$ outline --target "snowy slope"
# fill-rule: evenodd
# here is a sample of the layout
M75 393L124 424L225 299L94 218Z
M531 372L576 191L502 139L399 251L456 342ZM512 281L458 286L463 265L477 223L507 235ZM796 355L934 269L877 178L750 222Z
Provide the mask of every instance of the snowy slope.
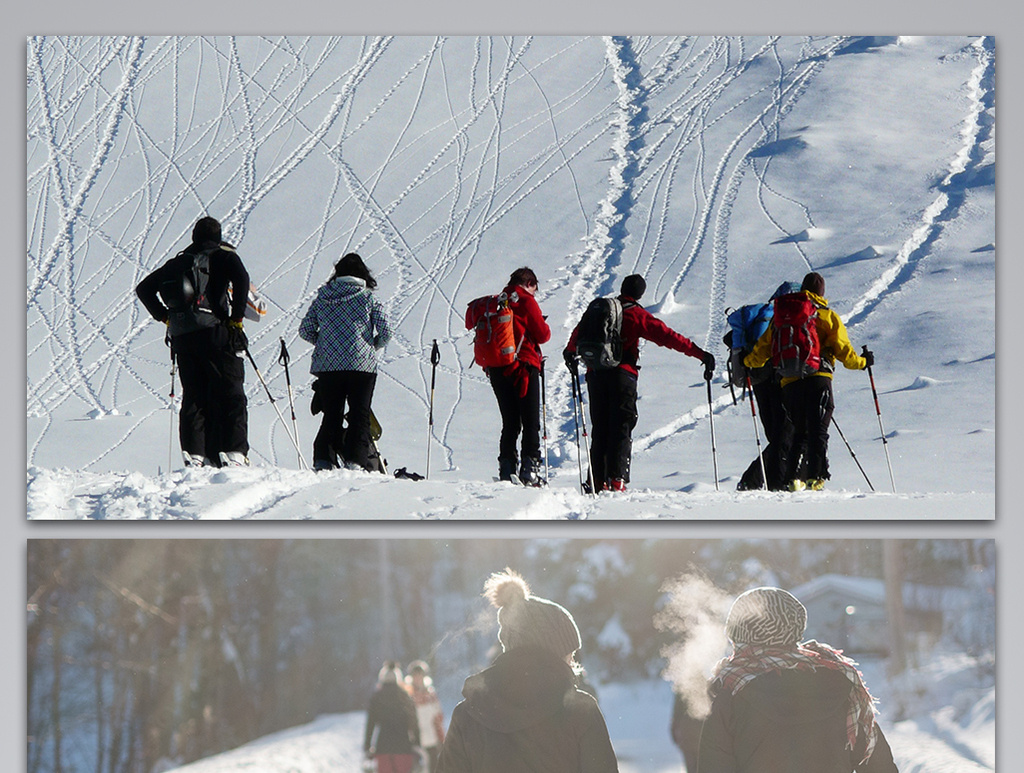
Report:
M820 517L818 502L848 518L993 518L995 507L995 333L994 43L992 38L399 37L395 38L31 38L27 48L27 476L29 518L669 517ZM645 303L674 328L723 357L724 309L765 298L782 280L797 280L810 269L822 271L833 308L846 319L855 346L870 345L897 495L893 494L867 375L842 371L836 376L837 421L877 493L872 492L843 442L833 434L831 491L813 500L731 492L756 450L748 407L734 405L721 373L713 384L714 460L707 397L697 362L649 344L643 349L631 495L619 500L583 501L569 384L558 354L587 301L637 271L649 279ZM217 215L271 305L266 320L247 326L252 351L276 401L249 372L251 471L184 473L171 432L170 367L161 329L134 300L133 284L184 244L196 216ZM379 446L391 465L425 473L431 342L440 343L429 482L388 481L344 472L318 478L300 471L289 433L284 373L277 360L282 338L291 350L300 443L306 456L318 423L309 413L308 346L297 338L297 323L336 259L347 249L361 252L380 281L379 293L400 332L385 354L374 405L385 431ZM539 300L552 326L547 398L552 491L523 493L493 482L499 417L461 321L468 300L499 289L512 270L526 263L541 276Z

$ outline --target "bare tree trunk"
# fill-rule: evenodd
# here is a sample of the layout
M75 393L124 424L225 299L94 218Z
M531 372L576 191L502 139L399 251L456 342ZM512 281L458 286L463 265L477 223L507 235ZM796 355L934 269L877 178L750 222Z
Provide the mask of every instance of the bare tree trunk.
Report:
M902 550L902 541L895 539L883 540L883 556L886 591L886 606L888 621L888 633L890 654L888 671L892 677L903 672L907 668L906 631L903 597L904 564Z
M56 614L53 618L55 623L51 626L51 662L52 668L51 699L51 728L53 748L53 773L62 773L62 735L61 712L61 684L63 651L62 642L62 623L60 614Z

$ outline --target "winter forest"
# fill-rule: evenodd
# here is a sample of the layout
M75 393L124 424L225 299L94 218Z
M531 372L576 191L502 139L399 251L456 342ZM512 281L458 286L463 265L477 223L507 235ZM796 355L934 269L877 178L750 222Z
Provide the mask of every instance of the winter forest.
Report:
M425 519L818 518L818 503L847 518L992 519L995 508L995 40L989 36L788 36L262 37L31 37L26 45L27 169L27 501L30 520ZM726 375L726 313L812 271L823 273L830 307L844 320L855 348L869 346L876 356L877 401L864 371L837 372L830 484L813 498L735 492L737 480L757 453L757 425ZM134 297L133 286L184 246L197 217L217 216L269 306L265 319L245 324L255 370L246 362L251 469L231 471L184 469L173 427L179 400L163 330ZM382 353L373 405L384 431L378 445L390 468L430 475L420 483L343 470L316 475L302 466L320 421L310 413L310 346L298 337L298 324L338 258L359 251L380 283L376 293L398 332ZM630 492L619 498L580 497L580 424L561 351L590 299L614 293L633 272L646 276L645 308L719 359L709 396L698 361L650 343L643 346ZM499 417L490 384L474 360L464 312L472 299L500 291L512 271L526 264L540 277L537 299L553 333L546 345L546 490L526 491L495 483ZM283 343L290 353L290 380L279 358Z
M335 715L333 764L312 763L300 742L264 740L246 769L275 770L274 743L284 743L291 771L356 770L364 710L383 659L427 659L447 713L457 702L463 679L498 653L494 612L479 595L487 575L510 565L530 578L536 593L563 603L576 618L583 642L580 658L604 711L623 771L679 771L680 758L667 733L673 691L700 694L712 664L726 653L723 618L734 595L756 585L777 584L803 595L809 618L807 635L842 647L859 662L882 709L881 716L902 771L994 771L995 557L991 540L593 540L589 539L357 540L219 540L32 540L28 558L28 773L152 773L218 754L270 734ZM203 770L232 770L231 754L213 758Z

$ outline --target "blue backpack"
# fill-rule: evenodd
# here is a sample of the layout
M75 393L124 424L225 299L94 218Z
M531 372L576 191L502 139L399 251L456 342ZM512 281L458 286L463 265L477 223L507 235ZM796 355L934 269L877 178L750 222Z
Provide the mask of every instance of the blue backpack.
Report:
M773 317L773 306L770 302L745 305L734 310L726 310L728 324L730 328L723 339L730 349L728 368L731 383L736 386L745 386L748 370L743 364L743 359L753 348L757 341L767 329ZM768 377L767 369L750 372L752 383L759 383Z

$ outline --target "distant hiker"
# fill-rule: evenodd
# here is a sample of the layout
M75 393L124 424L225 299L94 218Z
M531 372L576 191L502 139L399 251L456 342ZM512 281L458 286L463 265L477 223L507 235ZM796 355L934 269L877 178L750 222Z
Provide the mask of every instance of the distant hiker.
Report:
M603 716L595 698L575 687L574 656L581 645L579 631L570 613L554 602L532 595L524 578L508 568L503 573L493 574L485 584L484 594L498 610L498 635L503 651L486 670L467 678L462 692L465 699L455 707L441 753L438 773L494 773L498 771L530 771L534 773L613 773L619 770Z
M299 337L314 345L309 371L315 376L312 412L323 412L320 428L313 445L314 470L326 470L341 466L376 471L378 467L370 436L372 399L377 376L378 360L377 351L383 348L392 337L392 330L382 305L372 293L378 284L360 256L349 252L339 260L330 279L318 291L299 327Z
M166 324L172 352L181 376L182 397L179 419L179 436L185 466L248 466L247 402L244 390L244 363L242 357L248 346L242 326L251 280L234 247L222 241L221 224L212 217L202 217L195 224L190 245L143 279L136 288L136 293L152 317Z
M707 371L714 371L715 357L672 329L641 306L638 302L646 290L646 282L642 276L635 274L626 277L622 282L620 295L615 299L599 299L591 304L572 333L563 354L570 371L578 373L577 355L587 364L586 380L588 388L592 424L591 445L591 461L595 490L625 491L630 478L631 450L631 434L637 423L637 395L639 344L641 338L701 360ZM595 328L617 330L616 336L622 345L589 340L588 312L591 308L603 315L619 315L620 322L596 320ZM590 362L583 356L583 339L596 353Z
M427 773L433 773L437 770L438 759L444 739L444 718L441 704L431 680L429 666L422 659L409 663L406 685L415 705L420 729L420 744L427 756Z
M854 662L826 644L811 640L800 643L807 621L806 609L793 595L779 588L763 587L750 590L736 598L726 621L726 634L733 644L733 654L716 664L710 684L712 706L701 735L699 751L699 773L753 773L757 771L798 771L809 773L897 773L891 750L876 720L875 702Z
M779 373L784 405L794 428L791 446L785 450L786 462L785 478L791 490L821 490L830 477L827 455L829 429L835 405L832 384L834 364L837 359L848 369L863 370L873 363L873 354L866 350L866 357L859 355L853 347L841 318L830 309L824 296L825 282L820 274L812 271L804 277L800 292L776 297L772 323L743 362L747 368L757 368L770 361ZM791 450L804 448L805 477L799 473L800 455Z
M470 303L466 316L467 329L476 329L475 359L486 371L497 400L502 422L499 444L499 480L510 481L515 475L524 485L539 486L547 484L541 475L540 414L541 395L539 374L542 364L540 345L550 340L550 329L534 296L538 289L538 279L533 270L523 266L512 273L504 290L497 296L485 296ZM521 432L522 436L520 461L517 446Z
M670 734L675 745L679 748L684 760L684 768L687 773L698 773L698 752L703 720L694 717L690 714L689 705L680 693L675 693L670 728Z
M786 476L787 453L800 454L801 448L792 449L793 425L783 403L781 377L769 362L757 369L747 369L742 361L748 355L771 322L774 300L782 295L800 292L800 283L784 282L775 291L767 303L746 305L733 311L727 316L730 328L722 340L730 349L730 376L734 386L745 387L748 376L762 426L765 432L766 444L760 459L755 458L741 476L737 491L765 489L773 491L786 490L791 479ZM765 487L761 466L762 460L768 481Z
M418 756L418 748L420 744L419 727L414 703L404 687L404 682L398 663L387 660L380 671L376 688L371 698L367 714L363 748L365 756L376 761L377 773L410 773Z

